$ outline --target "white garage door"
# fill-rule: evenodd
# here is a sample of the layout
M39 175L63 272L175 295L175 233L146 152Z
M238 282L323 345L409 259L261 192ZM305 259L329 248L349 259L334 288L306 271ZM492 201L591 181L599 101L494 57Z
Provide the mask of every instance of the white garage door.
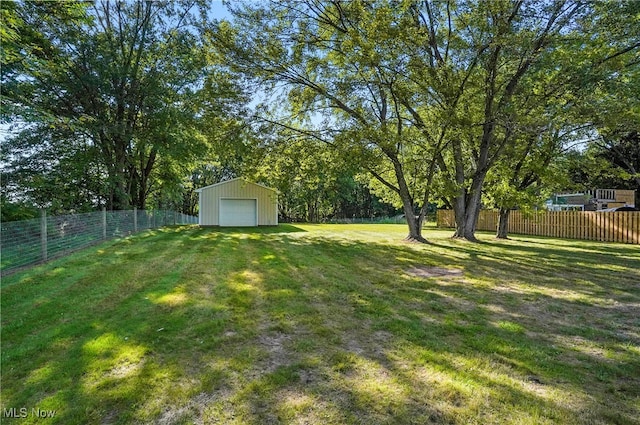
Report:
M220 205L219 226L257 226L257 201L254 199L220 199Z

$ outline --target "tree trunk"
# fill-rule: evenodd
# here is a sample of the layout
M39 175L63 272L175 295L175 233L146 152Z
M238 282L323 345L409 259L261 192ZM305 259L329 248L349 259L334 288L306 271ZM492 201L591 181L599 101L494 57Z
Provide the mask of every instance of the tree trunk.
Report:
M404 240L425 243L428 241L421 235L422 227L422 221L420 218L420 216L416 217L413 207L412 202L407 202L403 198L403 208L409 229L409 233Z
M402 164L399 160L396 152L383 149L385 154L393 164L397 187L372 170L369 170L379 181L392 190L397 193L401 200L407 223L410 232L404 240L416 242L429 243L422 235L422 230L423 214L422 212L416 217L414 209L414 203L408 186L406 181Z
M501 239L508 239L508 223L510 215L511 210L506 208L500 208L499 214L499 218L497 231L496 238Z
M146 159L146 164L144 158L141 162L141 168L139 177L138 182L139 187L137 204L138 208L145 209L146 205L146 199L148 195L149 189L149 183L151 174L154 167L157 155L157 148L152 148L147 158Z
M130 194L127 187L127 183L128 169L126 165L126 147L121 138L114 138L112 142L114 145L114 163L112 169L113 175L110 176L113 202L113 210L126 210L130 208Z
M483 185L485 173L475 174L471 188L467 193L466 189L462 189L460 193L454 200L453 205L456 222L456 230L453 236L455 238L463 238L469 241L476 242L478 241L475 234L477 222L481 207L481 197L482 193L481 189Z
M472 242L476 242L478 241L475 235L477 220L480 209L480 201L474 195L464 203L463 211L456 212L456 207L458 203L454 204L454 210L456 218L456 230L453 236L455 238L462 238Z
M456 238L463 238L465 233L466 221L466 198L467 198L465 189L461 189L460 194L455 198L453 204L452 202L454 212L456 227L453 237Z
M426 243L428 242L422 235L422 215L416 216L415 214L413 200L406 182L403 169L401 164L398 160L396 156L390 156L394 165L394 169L399 190L398 193L402 202L405 215L409 229L409 233L405 239L408 241Z
M116 173L113 178L112 193L112 200L113 198L112 206L113 210L125 210L129 209L130 205L129 194L126 188L126 179L124 175L116 169Z
M138 199L136 203L138 208L142 210L146 210L147 181L143 180L140 185L138 195Z

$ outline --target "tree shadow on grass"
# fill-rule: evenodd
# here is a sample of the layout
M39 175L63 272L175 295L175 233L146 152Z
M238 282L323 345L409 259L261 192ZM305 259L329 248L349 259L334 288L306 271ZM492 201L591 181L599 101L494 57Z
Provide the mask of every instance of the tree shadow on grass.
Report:
M539 408L553 407L561 412L559 418L568 415L579 421L602 418L608 421L631 423L638 412L630 402L638 393L632 389L640 383L636 378L640 360L633 346L640 344L635 330L639 322L632 309L640 299L633 266L625 262L630 271L613 278L590 272L590 268L617 261L604 251L583 259L575 276L556 276L559 262L571 269L571 256L565 257L562 248L548 248L540 255L556 257L552 263L528 262L528 250L515 261L504 261L506 252L490 255L474 246L442 246L454 255L438 254L428 251L342 241L338 244L314 238L307 253L331 258L334 265L349 264L357 257L362 262L355 266L360 282L342 282L340 294L350 290L358 293L359 303L349 317L365 317L381 330L389 331L398 338L388 349L408 341L427 350L473 358L469 350L487 361L496 362L515 383L493 383L480 376L476 380L494 388L502 386L508 399L534 404L544 399L531 394L539 390L529 388L536 385L559 392L569 389L574 399L558 403L540 403ZM467 277L459 279L412 279L398 274L398 264L388 260L402 258L404 264L442 264L466 270ZM367 280L367 268L375 269L386 264L390 265L390 272L384 279ZM609 408L617 397L625 398L626 403L613 411ZM295 240L299 254L305 257L304 241ZM547 294L541 289L550 282L554 290ZM464 368L458 365L453 370L463 375ZM509 277L508 282L502 282L496 275ZM605 291L608 285L616 289L613 293ZM552 275L551 279L539 281L546 274ZM460 252L468 254L467 258L460 258ZM333 296L327 295L322 301L329 301ZM470 274L479 284L468 280ZM338 269L332 278L342 275ZM423 297L416 297L412 292L420 293ZM590 397L598 401L591 405Z
M3 399L7 406L60 406L58 416L51 423L116 423L145 422L175 423L238 420L247 423L287 422L309 418L317 423L439 423L544 421L633 423L639 386L638 320L632 309L640 300L635 280L638 268L605 252L586 253L578 265L562 247L533 248L530 244L491 242L481 245L445 240L429 245L372 243L356 240L327 238L295 231L271 232L190 228L158 232L140 244L134 239L106 248L92 267L85 257L47 269L40 275L23 277L49 295L34 306L34 289L15 284L3 293ZM406 274L407 268L418 265L459 268L465 272L462 276L420 279ZM607 281L600 270L603 263L626 269ZM75 267L85 267L85 273L71 272Z

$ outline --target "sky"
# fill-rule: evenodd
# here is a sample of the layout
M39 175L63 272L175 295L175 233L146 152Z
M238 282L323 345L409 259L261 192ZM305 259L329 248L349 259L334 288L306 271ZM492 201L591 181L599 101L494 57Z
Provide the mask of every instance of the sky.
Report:
M232 18L221 0L214 0L210 2L210 9L209 16L213 18L220 19L224 18L228 19Z

